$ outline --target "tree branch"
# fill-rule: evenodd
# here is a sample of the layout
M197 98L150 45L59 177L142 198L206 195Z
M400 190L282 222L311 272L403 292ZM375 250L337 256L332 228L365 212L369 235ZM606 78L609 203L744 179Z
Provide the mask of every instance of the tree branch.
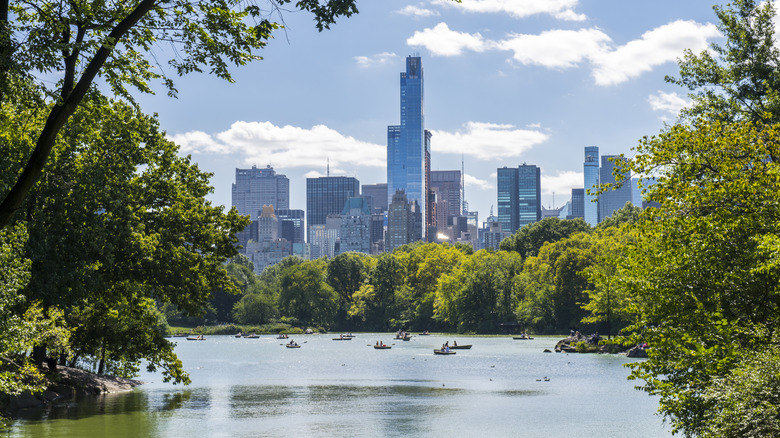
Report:
M81 102L91 86L95 78L120 39L148 13L155 5L157 0L142 0L132 12L114 27L83 72L81 77L67 97L53 107L40 135L29 160L18 180L0 205L0 229L9 225L15 212L20 209L28 192L39 179L59 132ZM8 0L0 0L1 3Z

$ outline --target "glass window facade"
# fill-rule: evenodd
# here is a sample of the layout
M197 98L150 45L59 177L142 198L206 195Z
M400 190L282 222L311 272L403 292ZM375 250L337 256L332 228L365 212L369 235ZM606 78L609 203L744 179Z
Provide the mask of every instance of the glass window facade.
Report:
M307 194L306 198L307 208L307 229L311 230L311 227L317 225L325 225L328 215L337 215L339 216L347 200L353 197L358 197L360 192L360 185L358 180L353 177L322 177L318 178L307 178ZM308 238L311 243L311 231L309 231Z
M396 190L404 190L409 201L415 201L423 210L427 202L427 196L425 184L425 158L426 136L424 125L423 69L420 57L409 56L406 60L406 71L400 74L400 126L388 126L387 178L388 184L388 206L391 202ZM424 209L421 216L426 217Z
M597 190L599 183L599 148L596 146L585 146L584 167L584 204L583 208L584 212L584 218L587 223L592 226L596 226L599 221L599 216L598 199L596 195L587 192Z

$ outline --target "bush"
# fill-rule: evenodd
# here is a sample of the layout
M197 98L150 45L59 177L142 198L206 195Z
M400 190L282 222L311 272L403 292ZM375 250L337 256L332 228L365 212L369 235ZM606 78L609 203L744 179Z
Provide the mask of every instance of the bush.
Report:
M589 343L585 341L579 341L575 346L576 351L579 353L596 353L600 351L599 345Z

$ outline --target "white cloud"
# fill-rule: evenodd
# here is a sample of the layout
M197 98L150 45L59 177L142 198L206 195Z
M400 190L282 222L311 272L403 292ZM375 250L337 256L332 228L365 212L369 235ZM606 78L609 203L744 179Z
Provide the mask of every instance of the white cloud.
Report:
M576 13L574 10L580 0L464 0L461 2L455 2L451 0L434 0L434 4L453 7L461 10L465 12L484 13L505 13L516 18L523 18L540 14L547 14L561 20L574 21L581 21L586 19L585 15Z
M537 35L525 34L511 34L501 41L486 39L479 33L472 34L451 30L446 23L440 23L433 28L427 28L416 33L406 41L409 46L423 46L436 56L458 56L467 50L482 52L489 50L504 50L513 52L512 59L524 65L537 65L549 68L561 69L572 68L587 63L591 66L594 80L597 85L606 86L614 85L627 81L668 62L672 62L683 55L685 49L690 49L695 53L707 49L709 39L721 36L715 25L679 20L645 32L640 39L630 41L624 45L615 47L611 38L598 28L574 30L548 30Z
M482 52L489 48L491 43L485 42L479 33L471 34L460 32L450 30L447 24L442 22L438 24L433 28L427 28L422 31L418 31L412 36L407 39L407 44L411 46L422 46L426 48L435 56L455 56L459 55L466 49L478 52Z
M380 168L386 168L386 146L369 143L342 134L323 125L316 125L309 129L291 126L277 126L269 122L250 122L236 121L228 130L214 134L208 134L198 131L174 135L169 138L180 145L183 153L234 155L237 161L246 164L271 163L275 166L290 168L314 168L323 169L329 159L332 174L344 173L343 168L347 166L366 166Z
M584 176L583 172L567 171L560 171L555 175L550 175L542 171L541 174L541 188L543 193L549 195L554 193L561 196L561 200L571 196L571 188L581 188L584 184Z
M497 44L501 49L512 51L514 60L525 65L538 65L550 68L571 68L584 61L598 56L608 50L608 44L611 40L609 36L597 29L583 29L579 30L557 30L545 31L538 35L526 35L516 34L510 35L509 39L502 41Z
M494 185L488 181L482 180L478 178L468 174L464 174L464 183L466 187L475 187L479 189L490 189L494 188Z
M422 8L411 5L408 5L396 12L402 15L412 16L419 17L424 17L439 16L440 14L438 11L430 9Z
M452 133L443 131L433 131L432 146L432 151L438 153L465 154L483 160L521 156L526 151L548 139L549 135L538 130L518 129L512 125L475 122L467 122L464 131Z
M682 109L690 104L690 100L677 94L676 92L668 93L659 90L657 95L649 95L648 101L653 111L659 111L667 113L673 117L676 117ZM661 117L665 120L669 117L665 115Z
M658 27L643 34L641 39L632 41L616 49L597 54L591 58L595 66L593 74L597 85L611 85L624 82L645 72L650 71L654 67L675 60L682 55L685 48L697 53L708 48L707 40L721 35L716 26L712 24L700 24L693 21L678 20L674 22Z
M397 55L391 52L384 52L369 56L355 56L354 58L359 66L365 68L389 64L396 61Z

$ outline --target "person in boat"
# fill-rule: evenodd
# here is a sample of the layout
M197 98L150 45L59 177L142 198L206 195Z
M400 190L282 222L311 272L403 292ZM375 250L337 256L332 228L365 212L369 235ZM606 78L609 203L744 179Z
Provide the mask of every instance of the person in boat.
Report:
M448 345L445 345L445 347L444 351L446 352L450 352L450 349Z
M457 341L453 341L453 346L457 346Z

